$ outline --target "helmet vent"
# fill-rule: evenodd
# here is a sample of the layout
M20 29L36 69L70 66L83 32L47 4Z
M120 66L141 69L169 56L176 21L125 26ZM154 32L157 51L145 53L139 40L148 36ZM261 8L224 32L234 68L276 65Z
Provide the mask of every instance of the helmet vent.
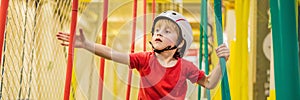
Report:
M176 13L172 13L174 15L178 15Z

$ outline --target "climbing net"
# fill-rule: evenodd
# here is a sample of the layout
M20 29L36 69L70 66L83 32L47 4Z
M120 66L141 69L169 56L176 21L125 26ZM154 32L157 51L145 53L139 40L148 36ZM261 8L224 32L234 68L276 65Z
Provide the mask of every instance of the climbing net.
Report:
M2 99L39 99L37 100L48 99L55 100L63 98L66 67L65 68L67 57L67 48L62 49L55 36L58 31L69 31L71 18L71 0L10 0L7 11L7 20L6 24L3 51L1 70L0 97ZM87 5L83 3L79 3L79 14Z

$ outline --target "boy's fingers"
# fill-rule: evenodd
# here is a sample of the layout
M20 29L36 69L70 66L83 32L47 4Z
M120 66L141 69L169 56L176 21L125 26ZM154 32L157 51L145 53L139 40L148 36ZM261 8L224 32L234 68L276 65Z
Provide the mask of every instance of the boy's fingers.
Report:
M55 36L60 37L67 37L61 34L58 34Z
M83 33L83 29L81 28L79 30L81 36Z
M81 27L79 30L80 32L79 39L81 39L81 41L85 41L85 37L83 31L83 29Z
M60 44L63 46L69 46L69 43L68 42L64 42Z
M225 43L221 44L216 50L217 55L220 59L222 57L226 59L227 60L228 59L230 55L230 51L227 47Z
M229 51L229 49L225 47L220 47L222 48L218 48L216 51L216 52L225 51Z
M62 34L58 34L57 33L56 38L60 40L67 41L69 40L69 36Z
M230 55L230 51L228 50L224 50L217 52L217 55L226 54L226 55Z
M69 38L70 36L62 34L57 34L56 37L59 38Z
M59 34L66 35L66 36L70 36L70 34L68 33L63 32L59 32Z
M219 50L218 49L226 47L226 48L228 47L224 44L219 45L221 46L217 46L219 47L215 50Z
M225 53L223 54L218 54L218 57L222 57L227 58L231 55L229 55Z
M229 55L229 51L221 51L223 52L218 52L217 55L221 55L224 54Z
M62 46L69 46L69 44L61 43Z
M228 47L224 44L222 44L222 46L221 44L219 48L226 48Z
M226 48L226 44L224 43L222 44L221 45L221 46L225 46Z
M68 43L69 39L70 38L61 37L57 37L57 39L63 41L67 41Z
M217 47L216 52L220 52L222 49L223 48L218 48Z
M70 36L70 34L69 33L59 32L59 34L66 35L66 36Z
M83 29L80 28L79 31L80 31L80 35L79 35L82 40L86 39L85 38L83 33Z

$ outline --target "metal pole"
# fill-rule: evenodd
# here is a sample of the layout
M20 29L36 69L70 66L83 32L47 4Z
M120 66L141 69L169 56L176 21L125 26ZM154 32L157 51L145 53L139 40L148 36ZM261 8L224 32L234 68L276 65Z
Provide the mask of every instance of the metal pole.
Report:
M107 31L107 21L108 17L107 19L108 13L108 0L104 0L103 7L103 18L102 33L102 42L101 40L102 45L106 45ZM105 65L105 60L106 59L102 58L100 60L100 70L99 72L100 76L98 86L99 86L98 89L98 100L102 100L103 92L104 75Z
M70 31L70 41L68 55L68 60L66 76L65 88L64 95L64 100L69 100L70 92L70 87L72 76L73 61L74 45L73 47L74 41L74 36L77 23L77 19L78 7L78 0L73 0L72 9L72 17Z
M132 34L131 49L131 53L134 53L135 43L136 28L136 23L137 9L137 0L134 0L133 9L133 19ZM128 82L126 96L126 100L130 100L131 83L132 77L132 69L129 69L128 78Z
M144 13L144 19L143 17L144 24L143 22L144 26L143 28L145 29L143 29L144 33L143 37L144 35L143 46L143 50L145 53L146 49L146 35L147 29L146 31L147 26L146 28L147 24L146 26L147 22L146 23L147 19L146 15L147 11L147 0L143 0L143 4L144 8L143 7Z
M0 19L0 46L1 50L0 55L1 59L0 57L0 63L1 65L2 57L2 53L4 38L6 23L7 15L7 11L9 3L9 0L1 0L0 16L1 21Z
M156 0L152 0L152 20L154 20L156 11Z
M272 0L270 1L271 13L272 29L273 35L272 33L273 41L274 61L275 79L276 99L281 100L300 100L300 80L299 78L300 76L299 71L300 73L299 63L299 59L298 54L299 56L299 51L297 39L298 29L297 18L296 14L297 10L297 1L295 0Z

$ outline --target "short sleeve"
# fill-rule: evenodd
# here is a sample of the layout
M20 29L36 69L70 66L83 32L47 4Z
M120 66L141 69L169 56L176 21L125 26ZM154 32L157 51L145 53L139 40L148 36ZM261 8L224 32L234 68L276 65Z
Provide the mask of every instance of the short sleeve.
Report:
M187 77L186 75L187 79L189 79L192 83L196 83L197 82L205 76L205 75L204 71L198 69L195 65L191 63L192 64L187 64L189 65L187 69L187 75L186 73Z
M141 52L137 53L134 53L130 54L130 69L134 69L134 68L138 70L142 67L149 62L149 57L151 53L149 52Z

